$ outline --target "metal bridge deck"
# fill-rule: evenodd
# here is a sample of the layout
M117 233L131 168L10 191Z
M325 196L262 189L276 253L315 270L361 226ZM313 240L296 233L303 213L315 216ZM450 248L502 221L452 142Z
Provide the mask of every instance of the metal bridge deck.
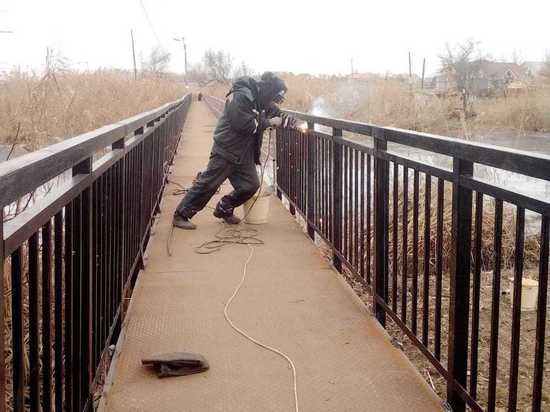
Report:
M102 409L115 412L132 411L293 411L292 373L285 361L274 354L260 349L234 332L224 320L223 307L239 281L249 250L247 246L230 246L213 255L197 255L193 249L203 242L212 239L221 226L207 208L195 218L199 230L192 232L176 230L173 239L173 257L167 256L166 245L173 211L181 197L171 196L176 186L170 185L166 189L160 218L154 228L147 254L146 268L139 276L103 398ZM442 409L440 400L426 384L401 351L393 346L385 332L371 316L349 287L333 269L275 196L271 201L270 223L257 227L265 245L255 247L254 256L248 267L248 279L229 313L234 321L252 335L286 352L297 366L300 411L433 411ZM203 103L194 103L190 110L170 179L187 186L207 161L215 119ZM141 366L141 359L154 353L174 351L200 352L209 360L211 368L207 373L176 378L160 379ZM222 193L231 188L223 185ZM210 205L219 199L217 194Z

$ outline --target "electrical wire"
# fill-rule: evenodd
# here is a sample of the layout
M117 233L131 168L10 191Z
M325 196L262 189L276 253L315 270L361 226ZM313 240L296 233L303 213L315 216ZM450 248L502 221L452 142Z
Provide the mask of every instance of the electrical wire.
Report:
M151 19L150 18L148 13L143 2L143 0L139 0L140 4L145 16L149 26L157 41L158 45L162 46L159 36L158 36Z

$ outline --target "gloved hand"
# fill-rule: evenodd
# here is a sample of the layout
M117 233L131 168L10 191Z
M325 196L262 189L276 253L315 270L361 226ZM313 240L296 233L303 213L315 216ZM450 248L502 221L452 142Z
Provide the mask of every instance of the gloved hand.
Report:
M273 117L268 120L268 122L271 127L280 127L283 123L283 119L280 117Z
M281 117L282 119L282 127L287 128L295 128L296 126L296 118L285 113L282 113Z

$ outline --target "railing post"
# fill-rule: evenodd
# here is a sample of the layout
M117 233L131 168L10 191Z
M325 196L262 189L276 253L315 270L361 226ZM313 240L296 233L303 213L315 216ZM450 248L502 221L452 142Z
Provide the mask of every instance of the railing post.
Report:
M471 254L470 256L472 213L472 190L460 186L460 176L473 176L473 162L467 161L455 158L453 164L452 221L452 241L450 291L448 356L448 363L449 379L447 383L447 399L454 412L460 412L465 410L465 402L459 395L455 387L455 381L466 388L467 376L469 302L470 274Z
M121 157L121 172L120 182L117 182L122 186L117 188L120 192L121 199L119 203L120 207L119 214L119 223L120 227L115 229L119 230L120 251L120 257L119 255L120 262L125 262L127 257L127 250L126 237L124 233L124 228L128 227L128 222L126 198L126 156L124 152L125 150L125 137L116 141L112 145L112 150L121 150L123 154ZM120 296L121 302L124 302L124 280L125 268L124 263L121 263L118 267L121 269L119 274L120 278ZM120 318L120 322L122 322L124 318L124 305L121 305Z
M84 405L91 400L91 392L90 392L93 373L92 344L93 340L92 319L93 310L91 306L93 301L93 278L95 258L93 255L93 216L92 189L91 186L82 191L82 207L81 216L82 228L80 228L82 243L81 247L82 255L80 256L81 262L81 274L75 273L76 276L80 276L81 297L81 310L80 341L82 350L76 350L79 354L73 353L79 363L82 386L80 388L80 394L74 393L75 406L79 407ZM73 167L72 172L73 176L85 174L90 174L92 171L92 158L90 157ZM74 308L72 310L80 310L80 309ZM80 379L77 375L75 379Z
M373 128L374 150L374 254L373 301L373 312L378 321L384 326L386 318L385 311L378 301L378 298L387 299L386 292L388 247L388 207L389 185L389 165L388 161L380 157L380 153L387 151L387 142L384 138L384 129Z
M3 221L4 217L4 205L0 205L0 280L3 280L0 284L0 319L4 320L5 295L4 294L4 262L5 258L4 253ZM4 327L0 327L0 366L1 364L0 373L0 412L4 412L5 410L6 399L5 392L5 376L4 347L5 338L4 335Z
M144 203L143 199L144 193L144 186L145 158L145 140L142 140L140 144L140 149L141 163L139 175L137 178L139 182L140 190L139 196L141 200L138 206L138 213L137 217L138 221L137 230L138 234L137 238L139 251L139 271L145 268L144 256L144 252L141 245L142 236L143 214ZM145 133L145 129L143 126L134 131L135 136L143 135ZM136 269L133 270L137 272Z
M333 128L333 136L332 140L333 148L332 152L333 174L333 179L334 189L332 194L333 202L333 243L335 251L333 255L333 265L341 274L342 270L342 263L338 254L342 252L342 143L342 130L340 129Z
M315 200L314 196L315 192L314 183L315 148L314 141L314 137L312 133L314 130L314 122L308 122L306 127L308 127L306 136L307 140L307 215L307 231L309 236L313 241L315 238L315 228L313 224L314 220L314 205Z
M289 171L287 193L287 197L289 204L289 211L292 216L295 216L296 212L294 202L297 200L295 195L297 189L295 183L296 176L298 172L297 167L296 135L287 130L282 131L287 134L288 144L287 143L288 153L288 161Z

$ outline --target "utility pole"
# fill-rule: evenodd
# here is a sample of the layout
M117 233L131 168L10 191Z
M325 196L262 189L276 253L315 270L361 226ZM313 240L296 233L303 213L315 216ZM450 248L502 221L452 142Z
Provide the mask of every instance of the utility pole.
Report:
M136 66L135 47L133 34L133 30L131 30L131 34L132 50L133 60L134 76L134 80L137 80L137 70Z
M187 50L185 40L183 36L180 38L173 38L175 41L180 42L183 44L184 51L185 67L185 72L186 76L188 72L187 53Z
M354 65L354 59L352 58L350 59L351 67L351 74L352 76L355 72Z
M421 89L424 89L425 70L425 66L426 60L424 57L423 61L422 72Z
M408 53L409 65L409 85L411 96L413 91L412 70L412 61L411 52Z

